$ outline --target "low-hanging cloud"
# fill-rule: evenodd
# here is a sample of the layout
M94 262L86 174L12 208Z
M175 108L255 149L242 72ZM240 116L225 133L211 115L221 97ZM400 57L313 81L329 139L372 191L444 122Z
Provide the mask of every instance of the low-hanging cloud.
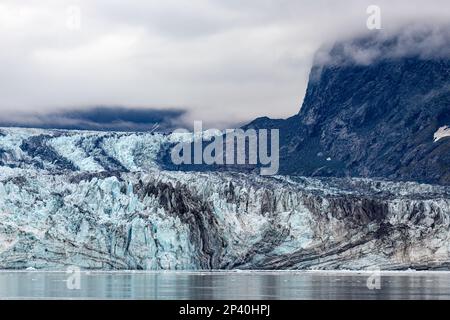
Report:
M168 110L149 108L135 108L112 106L98 106L94 107L81 109L68 109L43 112L33 112L29 111L9 112L0 116L0 127L9 127L7 126L53 129L94 130L109 131L141 131L170 132L184 125L183 117L185 114L185 110L178 110L174 109Z
M198 119L220 127L265 115L273 117L285 117L297 112L302 101L315 52L324 44L354 37L373 32L366 29L367 7L376 3L381 9L382 31L390 34L405 25L427 23L437 28L450 20L450 3L446 0L400 0L396 1L380 0L375 3L371 0L319 1L296 0L194 0L184 3L174 0L130 1L108 0L57 0L27 1L3 0L0 4L0 110L5 116L13 111L27 113L38 111L46 115L71 106L121 105L136 108L149 105L161 106L167 110L185 107L187 112L183 117L188 120ZM362 63L370 61L380 54L376 49L352 53ZM422 42L425 49L443 40L437 35ZM78 10L81 14L78 20L72 16Z
M314 65L319 66L332 65L336 66L348 64L367 65L374 63L381 60L404 58L433 59L450 59L450 24L439 25L423 24L410 24L402 27L394 32L385 32L381 31L370 34L360 38L345 40L332 45L324 46L317 51Z

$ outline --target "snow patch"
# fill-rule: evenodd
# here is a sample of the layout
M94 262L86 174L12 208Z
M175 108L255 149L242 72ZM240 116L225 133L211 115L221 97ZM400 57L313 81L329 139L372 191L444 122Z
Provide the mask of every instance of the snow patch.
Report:
M436 142L445 137L450 137L450 127L446 126L443 126L438 129L434 135L434 142Z

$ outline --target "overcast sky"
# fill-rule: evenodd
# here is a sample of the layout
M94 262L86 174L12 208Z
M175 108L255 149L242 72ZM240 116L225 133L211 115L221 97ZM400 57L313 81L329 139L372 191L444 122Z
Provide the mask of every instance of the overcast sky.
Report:
M374 4L381 6L382 29L390 31L410 22L426 22L436 24L450 21L450 0L377 0L342 0L338 1L308 0L146 0L70 0L0 0L0 109L3 117L18 111L46 112L56 110L103 105L118 106L187 109L187 120L199 119L219 126L248 120L259 116L286 117L298 112L303 98L314 53L322 44L354 36L366 32L367 6Z

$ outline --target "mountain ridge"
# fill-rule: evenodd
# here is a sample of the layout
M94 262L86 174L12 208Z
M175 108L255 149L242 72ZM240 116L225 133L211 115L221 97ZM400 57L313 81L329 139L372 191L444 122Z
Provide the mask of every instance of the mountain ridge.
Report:
M285 120L262 118L258 118L242 128L267 129L280 129L280 173L290 175L352 177L372 177L403 181L414 181L450 185L450 138L444 137L435 143L434 134L442 127L450 124L450 58L424 58L420 56L411 56L406 58L398 57L381 58L369 63L362 64L352 61L341 64L317 64L313 66L304 101L299 113ZM340 55L345 44L337 44L330 52L331 59L334 54L339 56L334 60L341 61Z

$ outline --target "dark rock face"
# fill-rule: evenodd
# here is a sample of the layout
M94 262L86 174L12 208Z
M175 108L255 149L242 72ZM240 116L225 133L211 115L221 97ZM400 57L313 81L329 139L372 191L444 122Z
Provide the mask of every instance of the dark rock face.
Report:
M420 39L410 45L410 54L397 54L405 40L400 36L381 40L375 36L337 44L327 53L328 59L324 62L319 58L311 71L309 83L304 101L299 113L288 119L270 119L266 117L259 118L244 126L243 129L280 129L280 174L316 177L365 177L446 185L450 185L450 136L444 137L435 142L434 136L439 129L450 125L450 45L444 41L439 47L423 51L429 31L414 35ZM177 171L224 171L257 172L255 165L188 165L174 166L170 160L170 146L160 152L159 163L163 169ZM376 53L376 57L367 62L347 52ZM450 34L446 32L441 36L450 41Z
M286 120L271 120L267 118L259 118L244 128L280 128L280 169L281 174L312 176L331 176L380 177L396 180L406 180L450 185L450 138L446 137L434 143L434 135L439 128L450 124L450 60L443 58L426 58L415 56L406 58L394 58L380 59L367 65L360 65L351 62L340 65L316 65L311 72L310 81L301 111L296 115ZM338 51L336 46L331 53L331 58Z

